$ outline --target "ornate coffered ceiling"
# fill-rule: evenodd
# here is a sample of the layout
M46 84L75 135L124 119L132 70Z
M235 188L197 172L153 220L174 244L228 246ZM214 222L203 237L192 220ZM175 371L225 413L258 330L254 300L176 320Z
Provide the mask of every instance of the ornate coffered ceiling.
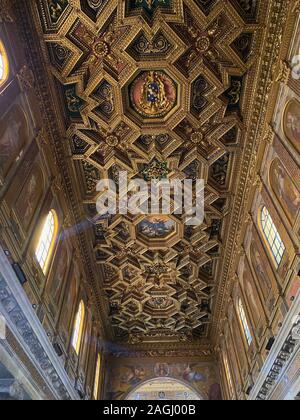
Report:
M97 279L98 298L105 299L103 318L108 317L114 341L132 343L199 341L208 338L226 251L225 245L230 222L228 214L234 202L254 97L265 28L269 1L245 0L169 0L36 0L32 8L37 30L41 37L44 59L55 80L55 99L64 116L66 141L63 145L65 157L72 156L68 163L72 169L74 188L78 193L80 207L85 219L85 237ZM96 184L100 179L109 177L116 180L121 170L128 171L130 178L142 177L146 180L170 178L205 178L205 219L203 225L196 227L185 226L180 217L119 215L99 218L96 213Z

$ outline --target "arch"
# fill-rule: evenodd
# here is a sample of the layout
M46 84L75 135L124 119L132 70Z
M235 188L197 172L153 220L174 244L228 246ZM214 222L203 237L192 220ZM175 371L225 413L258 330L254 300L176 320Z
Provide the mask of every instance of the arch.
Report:
M85 306L83 300L81 300L79 304L78 310L76 314L74 325L72 340L72 346L75 351L77 355L79 355L81 344L83 332L84 323L85 315Z
M266 244L273 261L277 269L281 263L286 249L284 243L274 222L269 211L265 205L261 209L259 216L259 226L263 235Z
M7 53L4 45L2 41L0 39L0 88L7 82L9 75L9 61Z
M149 399L160 400L177 400L175 399L182 400L204 400L204 399L195 388L185 381L176 378L170 377L158 377L149 379L139 384L130 391L128 393L123 400ZM138 393L144 393L144 397L151 392L150 389L153 383L155 390L152 391L151 398L133 398ZM176 385L177 387L178 398L170 398L171 392L176 392ZM170 386L170 391L162 388L165 387L166 389L166 385ZM173 385L175 390L171 391ZM156 394L157 398L153 398ZM183 394L186 393L186 395Z
M56 211L52 209L48 214L43 226L39 239L35 254L37 260L44 274L46 274L53 252L57 236L58 230L58 219Z

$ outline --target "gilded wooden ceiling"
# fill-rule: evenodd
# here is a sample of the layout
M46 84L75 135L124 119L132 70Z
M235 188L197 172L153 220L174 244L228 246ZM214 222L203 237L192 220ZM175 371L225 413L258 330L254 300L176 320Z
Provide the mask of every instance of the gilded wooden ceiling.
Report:
M197 341L208 337L221 270L229 223L228 214L236 193L237 177L241 169L241 158L245 145L245 134L250 117L258 66L268 2L255 0L124 0L36 0L37 27L40 32L46 60L54 76L57 97L64 115L66 132L65 155L71 157L74 188L79 190L89 244L98 275L99 287L106 300L107 316L115 340L128 343ZM141 177L147 180L169 178L205 178L205 221L200 227L185 226L180 217L118 215L99 218L96 212L96 183L103 178L118 179L118 172L127 170L130 178ZM141 88L149 83L160 88L160 100L148 101Z

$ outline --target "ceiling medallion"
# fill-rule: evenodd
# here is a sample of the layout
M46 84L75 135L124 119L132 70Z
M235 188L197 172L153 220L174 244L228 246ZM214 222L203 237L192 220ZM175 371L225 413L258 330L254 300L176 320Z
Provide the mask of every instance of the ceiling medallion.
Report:
M211 45L211 41L210 41L209 37L205 36L202 36L198 38L196 42L196 49L201 53L207 52L209 49Z
M77 20L69 32L68 36L75 43L79 43L83 51L82 62L76 71L77 71L89 74L89 78L93 78L100 66L109 65L116 78L125 69L126 64L122 58L117 55L115 46L122 38L126 32L126 27L116 28L110 20L103 29L98 33L92 30L85 24L81 20Z
M117 136L113 135L109 135L106 139L106 144L111 147L115 147L119 144L119 140Z
M160 181L163 179L167 178L168 175L170 171L168 168L168 166L167 162L159 162L159 161L155 159L150 164L146 165L141 173L146 181L156 180Z
M100 42L96 42L93 46L93 50L94 54L97 58L103 58L109 54L109 47L107 43L103 41L98 41Z
M203 141L204 137L204 133L200 131L196 131L191 134L191 142L195 144L201 144Z
M149 118L155 118L164 117L175 105L177 97L177 90L175 85L171 78L161 71L148 71L141 74L132 84L130 90L131 101L134 108L141 116Z

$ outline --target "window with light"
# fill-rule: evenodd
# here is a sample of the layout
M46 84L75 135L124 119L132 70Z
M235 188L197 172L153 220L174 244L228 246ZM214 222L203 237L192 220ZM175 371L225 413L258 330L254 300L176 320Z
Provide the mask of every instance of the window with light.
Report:
M285 250L285 246L277 229L275 225L267 208L263 207L261 214L261 224L263 232L271 251L278 268L282 261Z
M239 316L241 323L243 327L244 333L247 340L249 346L251 345L253 340L249 326L244 308L243 303L241 299L239 299L238 306Z
M228 360L227 356L224 355L224 363L225 371L229 388L230 393L231 397L234 395L234 388L232 379L230 369Z
M0 87L5 84L8 78L9 74L9 63L8 58L4 45L0 39Z
M48 215L45 221L39 240L38 245L36 249L35 255L38 262L44 274L46 274L47 269L52 255L56 239L58 227L57 216L55 211L51 210Z
M85 310L84 304L82 300L79 305L79 306L75 319L74 327L72 341L72 346L75 351L78 356L80 351L80 350L83 331L84 324Z
M98 354L96 368L95 376L94 387L93 396L96 401L98 399L99 387L100 382L101 364L101 358L100 354Z

